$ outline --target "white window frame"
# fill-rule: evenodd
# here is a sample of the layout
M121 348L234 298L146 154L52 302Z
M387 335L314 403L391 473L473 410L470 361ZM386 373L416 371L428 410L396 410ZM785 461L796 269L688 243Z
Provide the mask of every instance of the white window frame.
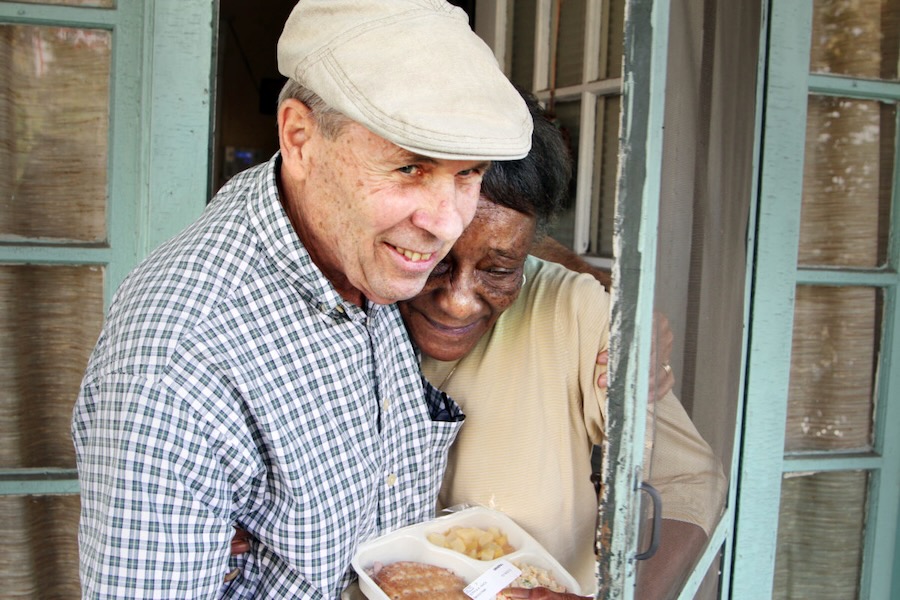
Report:
M604 0L587 0L586 5L582 77L581 84L555 88L554 99L559 102L580 101L579 137L573 250L589 262L602 268L612 269L613 258L588 255L590 239L595 156L596 109L599 97L622 95L622 78L601 79L601 42L609 24L605 21ZM511 70L511 58L507 50L509 31L508 25L513 8L513 0L480 0L476 5L475 25L477 33L491 46L499 63L508 74ZM554 0L538 0L535 24L534 70L531 90L543 102L550 98L552 31Z

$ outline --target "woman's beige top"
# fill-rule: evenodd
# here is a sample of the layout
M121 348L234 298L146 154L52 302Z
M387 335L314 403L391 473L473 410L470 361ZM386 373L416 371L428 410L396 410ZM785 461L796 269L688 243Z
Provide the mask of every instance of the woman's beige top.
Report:
M477 504L504 511L531 534L581 583L584 593L592 593L596 586L593 547L598 499L589 478L591 445L604 441L606 394L595 385L601 369L595 363L598 350L609 347L609 295L591 276L579 274L530 256L526 265L527 281L518 300L502 315L495 326L458 365L426 358L422 365L425 376L436 385L445 380L444 390L461 405L468 417L452 449L440 497L441 508L462 504ZM690 421L677 399L671 394L657 404L657 429L651 482L662 492L664 506L663 517L698 524L708 532L718 515L726 484L719 464Z

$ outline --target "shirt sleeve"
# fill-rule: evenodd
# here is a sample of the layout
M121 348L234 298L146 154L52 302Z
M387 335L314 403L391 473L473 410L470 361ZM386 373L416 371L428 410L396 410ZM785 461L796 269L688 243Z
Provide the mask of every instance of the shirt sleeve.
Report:
M116 375L85 386L73 420L80 478L82 506L80 532L82 586L85 597L99 598L190 597L214 597L228 568L229 544L232 532L229 510L233 488L199 420L162 383L131 375Z
M572 282L570 298L573 305L571 309L576 316L573 322L577 325L578 353L576 359L580 365L578 370L579 384L581 390L583 418L589 440L594 444L601 444L605 441L607 417L607 390L596 385L598 378L607 368L596 364L596 358L599 352L609 348L610 315L610 297L601 284L590 275L578 275Z
M670 392L656 404L655 431L649 468L645 465L645 479L661 493L663 518L688 522L702 527L708 536L720 515L727 490L727 482L719 460L697 430L678 399Z

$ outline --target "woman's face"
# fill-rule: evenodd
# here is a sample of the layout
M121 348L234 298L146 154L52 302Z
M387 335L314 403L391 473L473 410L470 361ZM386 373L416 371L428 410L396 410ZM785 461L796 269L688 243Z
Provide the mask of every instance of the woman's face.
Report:
M524 263L535 236L536 219L512 209L500 206L482 198L478 202L474 219L446 256L433 270L420 294L398 304L411 337L425 354L439 360L455 360L467 354L518 296L522 283Z

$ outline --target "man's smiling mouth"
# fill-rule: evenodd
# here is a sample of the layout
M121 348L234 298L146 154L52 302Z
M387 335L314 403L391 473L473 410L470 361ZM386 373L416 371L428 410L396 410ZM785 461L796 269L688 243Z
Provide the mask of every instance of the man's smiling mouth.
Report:
M414 262L418 262L429 261L434 253L421 253L410 250L396 246L393 246L396 251L401 254L408 259Z

